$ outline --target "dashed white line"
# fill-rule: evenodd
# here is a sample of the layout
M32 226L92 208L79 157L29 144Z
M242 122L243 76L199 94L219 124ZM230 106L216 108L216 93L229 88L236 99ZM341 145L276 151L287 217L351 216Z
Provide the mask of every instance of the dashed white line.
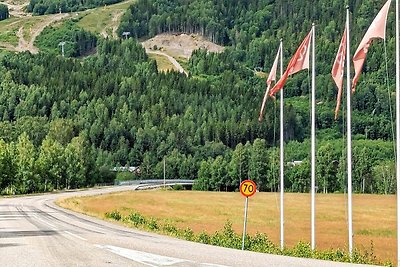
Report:
M48 225L54 229L55 230L57 230L55 225L48 222L40 218L36 215L33 215L31 216L42 222Z
M169 257L148 253L129 249L123 248L118 247L110 245L96 245L96 247L102 248L121 256L132 260L148 266L170 266L175 264L187 262L187 260L180 259Z
M84 241L86 241L88 240L82 237L72 233L68 231L64 231L64 233L69 234L69 235Z
M101 248L109 251L116 254L134 261L145 265L154 267L165 266L170 266L184 263L192 265L192 264L196 264L194 261L176 258L159 255L149 253L140 251L123 248L110 245L95 245L95 247ZM213 264L205 263L201 263L195 266L210 267L226 267L228 266Z

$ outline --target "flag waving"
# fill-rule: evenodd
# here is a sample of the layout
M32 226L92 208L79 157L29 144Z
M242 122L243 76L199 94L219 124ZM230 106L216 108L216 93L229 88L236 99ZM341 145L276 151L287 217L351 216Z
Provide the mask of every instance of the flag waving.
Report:
M279 48L274 62L268 77L266 82L267 86L262 103L260 112L259 117L259 121L261 122L265 107L265 105L268 95L272 81L276 81L276 75L277 69L280 53L282 53L282 43L281 41Z
M340 108L342 92L343 79L344 71L344 66L346 54L347 34L346 30L345 28L341 41L335 60L332 70L331 74L333 79L335 83L338 88L337 102L335 112L335 120L337 119Z
M304 69L308 69L309 67L309 56L312 31L309 32L309 33L303 41L290 61L288 65L286 70L280 79L270 91L268 95L272 96L276 93L282 89L288 77L289 76L300 71Z
M355 75L353 79L352 86L352 91L354 92L357 83L365 60L370 45L374 39L378 38L385 39L386 22L387 18L388 11L390 6L391 0L388 0L379 12L372 23L364 36L355 53L353 57L353 61L355 70Z

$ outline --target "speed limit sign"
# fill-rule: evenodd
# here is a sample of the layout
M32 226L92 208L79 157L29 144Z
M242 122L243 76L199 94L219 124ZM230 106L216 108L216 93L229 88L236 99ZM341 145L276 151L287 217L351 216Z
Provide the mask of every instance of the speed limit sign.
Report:
M251 180L244 180L240 185L240 191L243 196L247 198L245 200L244 219L244 225L242 241L242 250L244 250L245 240L246 233L247 219L248 201L249 197L253 196L256 192L256 183Z
M240 190L241 194L245 197L249 197L253 196L256 192L256 183L251 180L244 180L240 185Z

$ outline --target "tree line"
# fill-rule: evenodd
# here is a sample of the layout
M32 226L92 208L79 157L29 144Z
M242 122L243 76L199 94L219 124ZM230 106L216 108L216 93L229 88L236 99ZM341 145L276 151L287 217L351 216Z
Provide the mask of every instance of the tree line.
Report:
M0 58L1 93L0 98L0 138L5 149L1 177L3 193L20 193L86 186L96 183L111 182L114 176L108 171L115 166L141 166L140 179L163 178L163 161L166 160L166 178L196 179L195 189L227 191L236 190L241 180L248 178L255 180L263 191L278 191L278 154L274 129L278 113L267 113L267 123L257 123L258 103L262 94L264 79L247 72L237 75L231 71L223 71L222 79L189 77L174 72L158 73L155 62L149 61L143 48L131 39L126 41L99 40L96 55L83 59L64 58L45 53L36 55L4 53ZM391 193L394 189L392 142L380 140L364 140L365 136L359 135L359 144L355 148L354 164L355 168L354 189L358 192ZM320 125L319 129L320 141L318 151L317 178L319 192L338 192L345 191L343 146L339 139L333 142ZM300 120L292 135L288 135L285 151L285 162L302 161L301 165L285 166L286 191L307 192L309 188L309 133L303 130L303 135L299 135L302 124ZM287 126L293 126L293 122L288 121ZM273 103L269 102L271 111Z
M77 57L84 56L88 54L92 53L96 46L97 42L97 36L90 32L86 31L79 27L72 20L68 20L63 23L55 26L49 26L45 28L35 41L35 45L43 52L61 54L61 44L64 43L64 55L67 57Z
M0 21L9 18L9 10L7 5L1 4L0 5Z
M103 6L117 3L123 0L30 0L30 1L27 7L27 12L33 13L33 15L39 15L61 13L65 13L72 12L81 11L100 6Z

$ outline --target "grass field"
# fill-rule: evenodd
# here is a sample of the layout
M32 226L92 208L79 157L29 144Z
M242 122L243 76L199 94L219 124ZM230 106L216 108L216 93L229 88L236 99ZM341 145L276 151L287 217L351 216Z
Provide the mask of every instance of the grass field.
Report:
M104 7L100 7L95 9L88 10L80 13L81 18L77 24L81 27L88 31L98 34L104 31L109 35L112 35L112 28L119 26L119 21L114 21L115 17L122 15L135 0L129 0L116 4Z
M153 217L172 223L181 228L190 227L196 232L206 231L210 233L222 229L226 221L230 220L238 233L242 233L243 221L244 198L238 193L182 191L132 191L99 196L67 199L58 201L61 206L104 219L104 213L118 210L125 215L134 210L146 216ZM373 241L374 252L379 259L395 262L396 256L396 196L370 195L354 195L353 202L353 222L355 247L364 250L369 250ZM316 198L316 243L318 249L341 248L346 248L348 238L347 233L347 196L343 194L330 194L326 195L318 194ZM274 243L279 244L279 195L275 193L258 193L249 200L248 229L250 233L262 232L267 234ZM293 194L287 193L285 197L285 241L288 246L293 246L299 241L310 241L310 194Z
M19 28L23 25L24 22L19 18L11 18L9 19L0 21L0 41L3 42L8 43L14 46L18 44L18 38L16 34L17 33Z
M149 58L154 59L157 63L157 67L158 71L165 72L169 70L177 70L175 66L169 61L167 57L161 55L153 54L148 54Z

